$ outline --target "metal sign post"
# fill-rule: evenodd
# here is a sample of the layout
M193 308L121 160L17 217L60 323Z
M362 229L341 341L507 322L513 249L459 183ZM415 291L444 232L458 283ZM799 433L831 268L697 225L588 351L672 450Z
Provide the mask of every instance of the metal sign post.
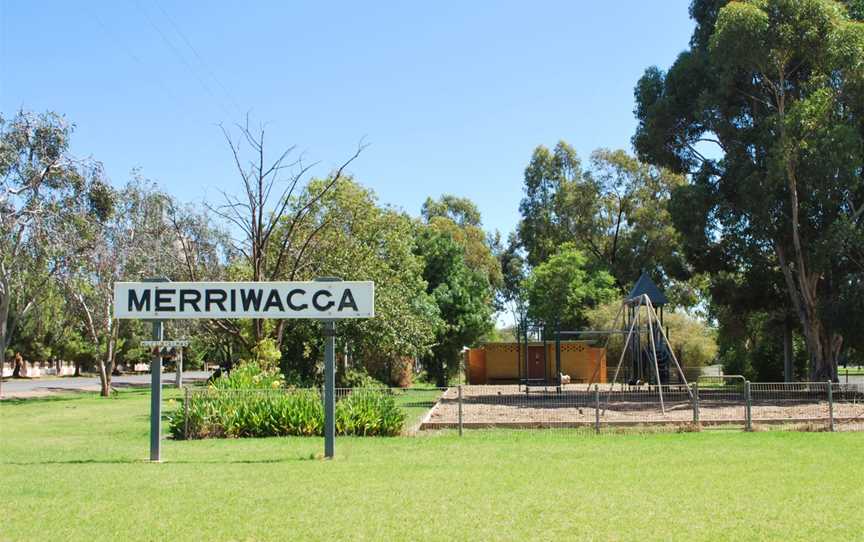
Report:
M150 417L150 461L161 462L161 393L162 359L161 352L155 352L151 362L151 394ZM164 338L164 326L161 320L155 319L152 323L152 340L161 342ZM153 277L144 281L149 287L168 282L167 277ZM115 304L116 300L116 282L115 284ZM115 317L117 317L115 308Z
M175 385L178 389L182 388L183 383L183 379L182 375L183 371L183 360L184 348L180 347L178 351L178 355L177 359L175 363Z
M161 351L157 350L151 362L151 395L150 418L150 461L161 461L161 391L162 360ZM162 320L157 320L152 322L152 337L154 341L163 341L164 327Z
M334 458L335 438L335 334L335 322L331 320L323 322L324 347L324 362L325 368L324 373L324 398L325 420L325 458L330 459Z
M161 390L163 349L181 347L188 345L188 341L164 341L164 323L160 320L155 320L153 324L152 340L141 341L142 346L153 347L153 358L151 362L151 421L150 444L150 461L161 461Z
M325 423L324 431L325 443L325 459L333 459L335 452L335 350L336 322L331 319L322 320L324 341L324 401ZM341 282L341 278L333 277L318 277L315 282Z

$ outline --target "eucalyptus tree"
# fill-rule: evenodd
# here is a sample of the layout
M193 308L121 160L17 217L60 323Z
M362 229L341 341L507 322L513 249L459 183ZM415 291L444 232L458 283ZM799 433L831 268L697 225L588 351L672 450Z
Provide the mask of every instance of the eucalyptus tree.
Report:
M188 281L218 281L229 280L229 269L232 261L236 261L238 255L231 245L230 236L207 209L193 204L182 204L171 198L166 200L165 218L169 230L165 235L169 249L165 251L169 261L167 268L171 280ZM185 337L191 339L190 346L184 352L184 361L191 359L219 359L222 365L230 365L234 360L234 354L241 341L231 332L235 329L229 320L177 320L166 322L166 332L173 337ZM181 381L180 367L177 368L177 383Z
M857 246L856 236L847 234L864 228L864 26L860 1L808 0L757 0L741 1L695 0L690 11L698 23L689 50L681 54L667 73L650 67L635 88L639 126L632 141L642 159L690 176L690 182L673 195L673 218L683 235L690 262L700 271L740 273L756 265L779 270L781 285L800 325L810 359L810 377L817 380L836 378L836 364L851 329L847 311L861 295L861 275L853 260L857 247L838 253L837 233L841 228Z
M337 276L346 280L371 280L375 282L375 318L340 322L338 342L345 366L363 367L384 382L390 379L394 368L407 369L408 361L429 353L436 338L436 332L443 324L435 300L427 293L423 275L423 260L415 254L415 224L410 216L379 204L374 193L348 176L332 187L311 207L309 221L294 229L293 234L305 239L313 231L326 224L315 237L306 266L298 270L297 278L310 279L319 276ZM292 380L308 382L317 379L322 340L316 324L295 320L286 322L282 345L283 367ZM313 179L292 205L301 206L330 183L330 179ZM289 221L281 227L290 228Z
M422 276L427 285L426 289L437 305L443 323L436 331L436 340L429 354L423 357L424 365L438 386L446 386L449 378L457 375L462 347L473 345L493 328L493 308L488 275L468 265L464 247L447 231L427 225L420 225L417 232L415 253L424 261Z
M590 269L588 257L571 243L566 243L560 248L559 252L533 269L524 284L528 300L528 316L539 322L566 330L585 329L589 322L589 311L615 299L618 294L614 285L614 278L604 270Z
M68 209L90 196L95 202L99 196L99 165L89 160L77 160L69 154L69 139L73 128L61 117L53 113L39 115L19 111L11 120L0 116L0 365L5 361L6 351L12 340L18 324L41 300L43 291L39 285L52 276L56 270L47 263L53 253L64 248L53 242L53 233L68 217ZM97 193L88 194L95 187Z
M681 250L681 239L672 222L669 209L672 191L686 181L683 176L638 160L623 150L598 149L592 153L587 167L583 165L575 150L565 142L559 142L551 151L542 145L536 149L525 172L525 195L520 205L521 218L518 233L530 265L536 267L552 258L564 243L575 243L588 259L586 263L591 268L605 270L612 275L618 288L623 292L644 272L668 286L674 303L689 306L695 304L697 296L689 268Z
M480 211L471 199L445 194L434 200L428 197L421 208L421 218L426 226L445 234L452 238L464 251L465 263L474 271L484 275L490 287L489 298L490 304L498 289L503 286L503 277L500 262L495 253L496 247L500 243L494 234L490 234L483 230Z
M551 150L541 145L536 148L524 173L524 195L519 206L521 217L518 227L518 237L525 248L527 264L533 267L540 264L556 253L559 246L571 239L570 233L566 231L562 208L563 196L570 186L578 185L583 176L582 164L575 149L562 140Z
M527 316L528 300L524 285L525 280L529 271L521 242L516 232L511 232L505 245L500 249L497 255L502 273L502 284L497 293L497 306L509 311L517 330L525 323Z
M104 196L98 204L102 209L95 213L93 200L81 201L74 209L74 219L67 221L58 234L57 240L65 249L56 255L57 277L64 286L70 311L76 315L86 336L95 348L102 395L109 396L111 389L111 378L116 360L119 335L119 325L113 314L113 292L115 282L141 280L165 271L165 262L156 263L157 255L172 244L166 243L169 230L165 215L168 197L152 184L134 178L123 189L115 190L103 185Z
M481 214L475 203L467 198L457 196L450 194L444 194L436 200L429 197L424 201L421 210L421 215L426 222L430 222L433 218L438 217L446 218L452 221L461 227L473 226L478 228L482 226Z

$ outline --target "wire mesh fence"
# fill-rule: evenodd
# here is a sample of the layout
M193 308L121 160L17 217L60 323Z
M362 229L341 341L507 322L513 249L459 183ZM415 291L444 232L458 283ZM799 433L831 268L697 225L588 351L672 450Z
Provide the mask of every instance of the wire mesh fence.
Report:
M806 383L750 383L751 393L752 428L756 430L778 428L824 430L831 430L831 410L829 394L832 386L827 383Z
M656 386L599 385L526 388L522 386L460 386L447 389L425 419L421 429L464 429L491 428L532 429L592 429L597 433L655 430L689 431L713 428L755 431L759 430L848 431L864 430L864 386L822 383L753 383L738 379L719 379L715 382Z
M690 431L725 429L748 431L779 430L816 431L864 431L864 384L794 383L755 383L729 378L688 384L656 385L597 385L575 384L560 386L468 385L440 388L337 388L336 393L337 411L345 400L355 409L384 397L389 408L399 410L397 429L371 431L367 434L401 434L440 430L504 429L569 430L578 433L612 434L633 432ZM320 420L323 392L320 388L249 390L187 388L180 409L174 415L175 434L180 438L203 438L211 435L206 420L219 417L229 425L246 412L257 408L272 418L261 422L264 434L316 434L316 427L302 425L309 419ZM355 428L344 434L365 434Z
M864 431L864 383L854 383L852 384L835 384L831 386L832 392L832 402L835 430L840 431Z

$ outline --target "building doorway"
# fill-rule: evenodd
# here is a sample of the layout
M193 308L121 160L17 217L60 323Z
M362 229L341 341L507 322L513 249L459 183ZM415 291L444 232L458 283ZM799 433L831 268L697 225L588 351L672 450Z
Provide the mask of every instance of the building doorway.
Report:
M532 380L546 380L546 362L545 347L541 345L535 346L528 345L527 379Z

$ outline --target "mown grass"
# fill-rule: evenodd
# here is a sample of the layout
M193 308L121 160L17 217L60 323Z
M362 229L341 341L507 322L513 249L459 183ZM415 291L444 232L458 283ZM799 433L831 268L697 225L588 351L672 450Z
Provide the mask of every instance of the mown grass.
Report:
M453 431L414 437L338 439L335 461L319 460L324 443L318 438L286 438L163 442L163 464L148 464L148 394L142 391L123 391L113 400L83 394L0 404L0 540L548 540L853 540L862 538L864 518L859 505L864 499L864 467L856 459L864 448L864 434L790 433L704 433L592 436L560 431L468 431L461 439ZM413 405L415 420L424 408ZM166 389L167 404L175 393Z

